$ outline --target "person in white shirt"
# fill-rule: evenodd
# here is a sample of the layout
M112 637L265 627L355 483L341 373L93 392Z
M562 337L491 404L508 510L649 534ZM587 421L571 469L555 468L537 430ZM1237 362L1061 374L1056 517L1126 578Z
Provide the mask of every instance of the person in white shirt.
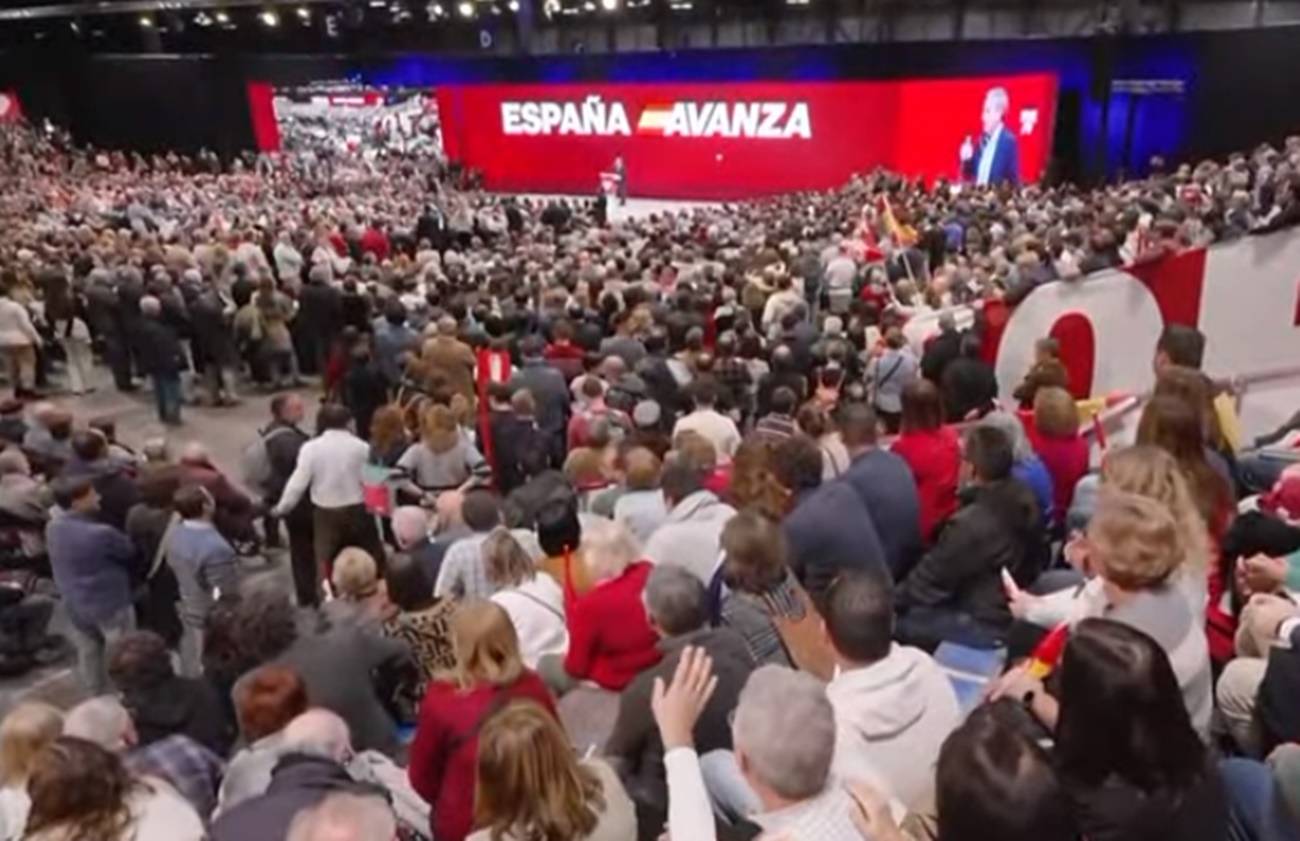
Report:
M303 255L292 243L290 233L285 229L279 233L273 253L277 275L282 285L296 292L301 286L301 273L305 261Z
M876 772L894 797L912 809L928 804L934 791L936 765L943 742L960 723L961 715L954 687L937 664L925 651L892 643L894 610L893 589L888 579L863 573L841 574L825 594L824 624L837 664L836 676L826 688L836 719L835 774L853 780Z
M8 285L0 284L0 353L3 357L10 382L17 397L29 396L35 379L36 347L42 344L42 340L33 323L27 307L13 298Z
M273 516L283 518L294 509L304 494L309 492L313 507L313 536L315 557L320 564L329 563L344 547L355 546L365 550L378 560L386 557L373 516L368 513L364 504L363 473L370 460L370 446L351 432L352 414L345 406L331 404L322 407L318 415L319 436L303 445L298 453L296 465L273 512Z
M741 436L736 424L733 420L715 409L718 394L716 385L711 379L700 379L693 383L690 390L695 410L678 420L674 427L673 439L685 432L692 432L700 435L710 442L721 459L727 462L731 460L740 444Z
M564 612L564 600L561 588L552 576L538 573L535 563L523 547L506 528L496 528L482 545L482 556L488 580L496 590L491 597L509 616L518 636L522 660L529 669L536 669L538 660L545 655L563 656L567 651L569 639Z

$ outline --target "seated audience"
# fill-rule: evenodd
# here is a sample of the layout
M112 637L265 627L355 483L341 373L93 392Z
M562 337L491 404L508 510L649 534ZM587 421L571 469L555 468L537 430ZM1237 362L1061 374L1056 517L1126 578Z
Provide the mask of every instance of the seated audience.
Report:
M39 702L23 702L11 709L0 722L0 837L7 841L23 838L31 803L27 787L33 766L40 754L63 733L63 713L52 706Z
M382 624L382 632L387 636L402 642L408 646L414 657L414 665L418 672L418 679L412 689L412 700L418 705L427 684L438 676L454 667L455 661L450 625L458 604L453 598L436 596L423 567L411 556L398 555L389 562L385 580L386 595L393 609Z
M98 841L204 841L206 834L200 817L191 806L166 785L133 776L117 756L96 744L77 738L65 736L57 739L36 758L28 779L31 807L23 837L32 841L67 841L71 839L94 839Z
M148 745L177 734L186 736L219 756L224 756L234 741L233 723L227 720L224 709L211 684L200 679L181 677L175 673L166 643L160 636L147 630L126 633L109 647L107 672L109 679L132 719L140 745Z
M384 705L385 690L380 677L412 656L410 649L404 642L347 626L313 627L306 622L301 629L287 593L269 586L244 597L236 609L236 622L259 637L254 666L268 663L293 669L303 678L313 705L333 711L344 719L358 749L379 751L390 756L396 755L399 747L394 721Z
M552 712L527 699L511 702L484 723L479 734L474 824L477 828L468 841L529 841L533 839L571 839L575 841L630 841L637 836L637 816L632 803L614 771L601 759L578 760Z
M1228 798L1211 754L1199 736L1164 647L1138 628L1120 621L1089 619L1073 628L1061 658L1058 697L1052 696L1022 666L1000 679L993 695L1024 701L1036 718L1054 735L1056 771L1072 803L1080 836L1090 839L1124 839L1157 836L1173 840L1226 837L1229 820Z
M962 474L970 483L962 493L963 505L939 531L937 540L897 588L898 616L897 635L900 641L931 651L945 640L975 647L993 647L1004 638L1012 623L1002 578L1006 573L1024 584L1036 577L1041 567L1043 528L1031 491L1012 477L1013 458L1010 440L999 430L981 425L968 431L962 454Z
M482 728L494 712L504 709L512 700L533 700L554 716L555 704L541 679L523 665L514 628L504 610L492 602L473 602L458 611L451 626L458 665L450 678L433 681L420 707L415 738L410 748L409 778L412 787L432 807L430 829L432 836L440 841L465 841L474 828L475 772Z
M185 735L175 734L145 745L141 745L133 719L120 701L110 696L101 696L81 703L69 711L64 721L64 735L84 739L121 756L128 770L136 775L153 777L166 784L188 801L200 818L206 821L215 807L223 767L221 758Z
M913 380L904 387L901 396L902 415L901 434L889 448L907 463L914 477L920 502L920 520L922 540L928 546L935 538L935 529L958 508L957 491L962 460L961 445L956 432L943 424L942 405L938 390L926 380Z
M568 649L569 637L564 611L564 597L560 586L550 575L538 573L535 563L508 530L499 527L489 536L482 549L487 576L495 591L490 599L503 608L509 616L519 640L523 663L530 669L536 669L541 658L547 656L563 656Z
M1022 410L1034 410L1036 395L1040 389L1050 387L1065 389L1069 387L1068 374L1060 358L1060 344L1055 338L1047 337L1034 342L1034 363L1012 395Z
M487 598L493 593L487 580L481 556L482 547L488 535L502 523L500 501L490 490L476 489L464 493L460 508L460 518L470 533L452 543L444 556L435 585L435 592L438 596L462 599Z
M647 449L634 447L625 455L623 467L625 490L613 505L613 519L627 528L636 540L644 545L667 520L666 502L660 483L662 465L660 459Z
M270 781L272 772L284 750L285 727L308 709L307 689L300 676L290 668L265 666L256 670L240 683L235 699L235 708L243 747L230 758L223 775L214 818L252 797L264 793Z
M1212 677L1206 637L1201 616L1193 611L1179 582L1179 569L1187 554L1188 541L1170 509L1156 501L1130 492L1105 491L1087 532L1087 559L1102 581L1100 599L1090 605L1084 615L1100 616L1136 629L1150 636L1165 654L1181 690L1188 716L1198 733L1208 736L1213 703L1211 692Z
M1055 506L1055 488L1053 476L1034 450L1020 418L1009 412L995 411L987 414L980 420L981 424L1001 430L1012 443L1014 464L1011 475L1032 491L1042 520L1046 524L1057 523L1057 510ZM1062 519L1066 512L1060 512Z
M893 797L912 809L929 804L934 792L934 772L942 744L962 720L957 698L950 680L927 653L892 642L894 623L893 587L882 576L850 571L837 578L826 594L824 613L826 629L839 670L826 689L836 718L835 772L844 779L861 779L870 772L878 773Z
M1035 437L1035 450L1051 476L1053 488L1053 511L1064 513L1070 509L1075 487L1089 470L1090 448L1087 440L1081 433L1079 411L1074 399L1063 387L1045 387L1037 390L1033 410Z
M587 593L578 595L569 581L565 585L565 612L569 633L569 646L563 658L548 656L539 660L539 671L553 692L562 695L586 680L608 691L620 692L643 670L657 663L661 656L655 645L656 637L646 619L641 596L653 565L638 559L639 547L623 527L605 520L583 530L579 562L586 567L594 583Z
M860 570L885 575L889 574L884 552L871 515L862 499L846 482L822 482L822 456L816 444L807 436L801 434L788 437L777 446L772 463L773 475L789 496L789 509L782 522L789 550L789 566L814 600L819 600L833 579L846 570Z
M377 633L384 623L395 615L396 610L389 598L385 582L380 578L377 560L363 549L348 546L333 561L330 577L335 598L324 605L321 612L331 624L354 627L364 632Z
M736 509L720 500L717 495L705 488L702 472L670 452L660 483L662 495L667 506L667 517L644 544L644 556L654 564L673 564L685 568L706 583L712 580L718 565L720 535L726 522L735 515Z
M613 761L637 805L642 825L661 826L667 815L668 798L663 757L664 746L654 728L650 712L655 685L672 679L683 651L690 647L704 651L710 658L718 684L695 726L693 740L700 754L732 750L732 734L727 720L745 683L756 666L742 638L732 628L711 628L707 592L698 578L678 566L664 565L656 567L646 582L644 599L651 626L661 639L659 646L665 657L656 665L640 673L620 695L617 719L604 751Z
M862 403L851 403L842 407L838 413L840 430L850 458L849 464L842 477L845 483L856 491L870 513L881 543L887 565L896 579L903 578L921 554L920 505L916 482L906 462L898 454L877 446L877 420L870 408Z

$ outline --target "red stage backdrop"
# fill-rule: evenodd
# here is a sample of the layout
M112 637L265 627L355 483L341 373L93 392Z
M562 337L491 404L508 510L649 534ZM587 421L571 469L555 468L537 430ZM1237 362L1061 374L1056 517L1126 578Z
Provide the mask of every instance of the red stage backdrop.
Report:
M444 144L450 158L482 171L487 187L495 191L591 194L619 155L624 158L631 196L710 199L738 199L793 191L833 189L855 174L881 165L910 175L959 177L962 141L980 142L985 98L999 87L1007 96L1002 146L1014 146L1020 180L1034 180L1042 173L1051 143L1057 81L1050 74L1024 76L890 82L655 84L478 85L437 89Z

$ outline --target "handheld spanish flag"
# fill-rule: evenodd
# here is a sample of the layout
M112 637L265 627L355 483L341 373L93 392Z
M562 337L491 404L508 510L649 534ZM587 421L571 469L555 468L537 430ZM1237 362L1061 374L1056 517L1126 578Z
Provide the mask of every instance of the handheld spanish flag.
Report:
M1031 655L1027 663L1027 668L1030 675L1039 680L1043 680L1053 672L1058 666L1069 636L1069 627L1068 623L1062 623L1052 630L1039 643Z

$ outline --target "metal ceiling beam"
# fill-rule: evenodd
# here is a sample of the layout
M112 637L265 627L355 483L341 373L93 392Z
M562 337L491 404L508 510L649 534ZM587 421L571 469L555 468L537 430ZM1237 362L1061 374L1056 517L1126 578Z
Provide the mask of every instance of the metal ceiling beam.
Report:
M93 2L79 2L9 8L0 8L0 21L37 20L80 16L138 14L173 11L194 11L223 8L291 6L339 5L338 0L97 0Z

